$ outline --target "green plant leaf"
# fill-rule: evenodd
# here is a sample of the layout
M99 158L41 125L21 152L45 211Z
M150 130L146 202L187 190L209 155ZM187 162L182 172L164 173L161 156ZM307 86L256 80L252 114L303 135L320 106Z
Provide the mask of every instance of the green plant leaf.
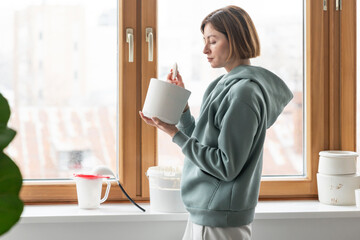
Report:
M22 177L19 169L15 163L4 153L0 153L0 235L8 231L19 219L23 210L23 202L19 198L19 192L21 188L22 184Z
M11 227L17 223L20 218L21 214L23 210L23 202L15 195L4 195L0 197L1 201L0 210L0 236L7 232L7 231L11 229Z
M2 126L6 126L9 120L11 111L7 100L3 96L0 92L0 124L0 129Z
M5 154L1 152L0 155L0 196L3 194L7 194L9 193L14 194L18 194L20 191L22 184L22 177L19 169L17 165Z
M7 125L8 122L10 117L10 108L8 103L6 99L0 93L0 151L3 151L7 145L11 142L15 135L16 134L14 130L8 128Z
M19 197L19 193L21 189L22 183L22 178L21 173L18 167L3 151L5 148L12 140L15 136L16 132L6 126L10 117L10 108L8 103L6 99L0 94L0 235L1 235L8 231L20 218L24 206L22 202Z
M16 133L15 131L7 127L3 128L0 127L0 151L3 151L13 139L15 137Z

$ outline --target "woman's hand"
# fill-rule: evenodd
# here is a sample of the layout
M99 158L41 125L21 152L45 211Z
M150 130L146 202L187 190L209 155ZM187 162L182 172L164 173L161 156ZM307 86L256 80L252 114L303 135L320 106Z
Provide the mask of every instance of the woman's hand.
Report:
M172 68L170 72L167 76L167 81L171 83L181 87L184 88L185 88L184 83L182 79L182 77L179 73L179 72L178 70L177 75L173 80L172 78L172 74L173 70ZM189 108L188 103L187 103L183 111L183 113L187 111Z
M142 119L149 125L156 127L161 130L163 131L172 137L179 131L175 125L168 124L162 121L155 117L151 118L146 117L140 110L139 113Z
M167 81L171 83L181 87L184 88L185 88L182 78L182 77L179 73L179 71L178 71L176 76L173 80L172 78L172 74L173 70L172 68L170 72L167 76Z

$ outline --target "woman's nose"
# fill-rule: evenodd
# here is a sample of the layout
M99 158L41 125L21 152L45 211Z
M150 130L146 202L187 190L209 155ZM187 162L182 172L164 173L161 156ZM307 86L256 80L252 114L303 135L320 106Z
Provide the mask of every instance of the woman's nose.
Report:
M205 54L207 54L209 51L207 43L204 47L203 52Z

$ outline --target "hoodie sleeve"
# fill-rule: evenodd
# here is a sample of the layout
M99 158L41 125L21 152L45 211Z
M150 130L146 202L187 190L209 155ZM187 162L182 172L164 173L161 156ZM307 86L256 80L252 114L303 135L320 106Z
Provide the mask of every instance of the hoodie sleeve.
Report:
M195 120L193 116L191 115L190 108L187 111L182 114L178 124L176 126L182 133L189 137L191 136L193 131L194 131L195 125ZM216 79L211 83L210 84L206 90L203 97L202 104L203 105L209 95L217 84L222 78L225 75L222 75Z
M193 116L192 116L190 112L190 107L187 111L182 114L178 124L176 126L177 128L188 136L190 137L195 127L195 120Z
M218 137L218 147L213 147L202 144L194 137L190 137L180 131L173 137L173 141L182 148L182 151L186 157L202 170L215 177L224 181L231 181L238 176L248 158L253 145L253 141L257 131L259 122L258 117L254 110L248 105L235 98L223 115L220 124L220 133Z

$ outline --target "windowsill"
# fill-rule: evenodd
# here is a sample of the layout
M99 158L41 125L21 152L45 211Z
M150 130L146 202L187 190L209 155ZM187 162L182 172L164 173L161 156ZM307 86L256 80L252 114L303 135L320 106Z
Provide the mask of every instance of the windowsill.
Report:
M26 206L21 217L20 223L53 223L86 222L133 222L140 221L144 222L151 221L187 221L188 213L167 213L151 212L149 209L149 204L139 204L146 209L145 214L131 204L103 204L99 209L93 210L83 210L78 208L78 205L30 205ZM306 201L260 201L256 209L255 216L255 220L268 219L309 219L332 218L360 218L360 209L355 206L338 206L326 205L314 200Z
M22 223L41 223L86 222L124 222L147 221L186 221L188 217L188 213L170 213L150 212L150 208L149 204L145 204L139 203L140 206L144 208L147 212L143 212L133 205L129 203L121 203L117 204L103 204L97 209L85 210L87 209L80 209L76 204L58 205L26 205L20 221Z

